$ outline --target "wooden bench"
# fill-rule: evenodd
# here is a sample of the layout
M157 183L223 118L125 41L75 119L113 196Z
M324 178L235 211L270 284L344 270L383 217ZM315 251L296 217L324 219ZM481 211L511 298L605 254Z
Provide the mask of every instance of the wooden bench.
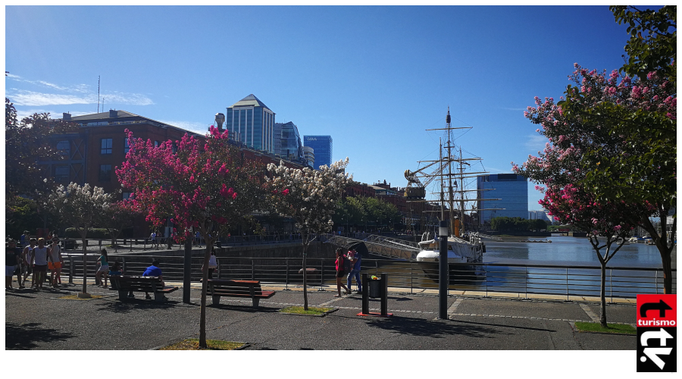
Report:
M213 305L218 305L222 296L231 297L242 297L251 298L254 307L258 307L260 298L271 298L275 293L275 291L262 291L259 281L247 280L233 280L209 279L208 281L207 296L211 296L212 298Z
M124 276L115 275L109 277L111 284L111 290L118 290L120 302L128 300L128 294L130 291L135 292L139 292L154 293L154 298L156 302L162 302L166 300L165 294L178 290L179 287L163 286L160 278L156 276Z

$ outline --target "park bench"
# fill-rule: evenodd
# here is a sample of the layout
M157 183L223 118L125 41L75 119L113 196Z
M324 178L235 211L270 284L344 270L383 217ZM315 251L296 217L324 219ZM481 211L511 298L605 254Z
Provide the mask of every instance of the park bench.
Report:
M222 296L231 297L238 297L251 298L253 303L253 307L258 307L260 298L271 298L275 293L275 291L262 291L259 281L249 280L235 280L209 279L208 284L207 295L212 297L213 305L218 305Z
M124 276L115 275L109 277L112 290L117 290L119 294L119 300L124 301L128 300L128 294L130 291L139 292L153 293L156 302L162 302L166 300L165 294L172 292L178 289L179 287L163 286L160 278L156 276Z

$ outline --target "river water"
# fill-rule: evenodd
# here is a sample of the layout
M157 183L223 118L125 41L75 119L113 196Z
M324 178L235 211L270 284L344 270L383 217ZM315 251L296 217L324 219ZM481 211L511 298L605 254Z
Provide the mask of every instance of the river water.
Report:
M487 250L484 256L484 263L550 264L600 266L599 261L595 251L587 237L553 236L545 238L526 238L533 241L553 241L549 243L545 242L513 242L509 241L501 242L485 240ZM620 249L608 263L607 267L636 267L661 268L661 258L658 250L655 246L642 243L627 243ZM673 267L676 268L676 248L673 252ZM523 240L517 237L516 241ZM616 247L615 243L612 247Z

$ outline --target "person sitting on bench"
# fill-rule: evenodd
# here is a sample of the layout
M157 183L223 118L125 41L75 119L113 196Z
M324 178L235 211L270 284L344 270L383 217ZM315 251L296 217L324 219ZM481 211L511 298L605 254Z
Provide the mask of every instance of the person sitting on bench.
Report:
M159 265L159 261L158 259L154 259L151 266L147 267L142 276L154 276L158 277L161 281L161 287L165 286L165 284L162 277L162 270L158 267ZM146 299L151 299L150 295L146 291L145 293ZM128 297L133 298L134 296L131 290L128 295Z

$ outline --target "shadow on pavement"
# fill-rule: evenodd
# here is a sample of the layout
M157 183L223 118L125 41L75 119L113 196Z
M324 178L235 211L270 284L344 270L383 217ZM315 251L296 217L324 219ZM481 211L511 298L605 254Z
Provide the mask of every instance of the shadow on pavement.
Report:
M444 320L427 320L420 318L398 317L395 316L383 319L372 319L367 322L368 326L415 336L424 336L438 338L443 338L449 335L456 335L483 338L490 338L494 335L506 334L493 327L488 327L483 324L479 325L456 325Z
M179 302L170 300L162 303L158 303L152 300L142 299L130 299L124 302L116 300L108 302L98 309L100 311L107 311L117 313L126 313L137 310L152 309L156 309L169 310L175 307Z
M11 323L6 323L6 350L16 350L33 349L38 348L37 342L48 343L56 341L63 341L74 337L74 335L70 333L64 333L51 328L44 328L40 327L41 324L34 323L18 325Z

